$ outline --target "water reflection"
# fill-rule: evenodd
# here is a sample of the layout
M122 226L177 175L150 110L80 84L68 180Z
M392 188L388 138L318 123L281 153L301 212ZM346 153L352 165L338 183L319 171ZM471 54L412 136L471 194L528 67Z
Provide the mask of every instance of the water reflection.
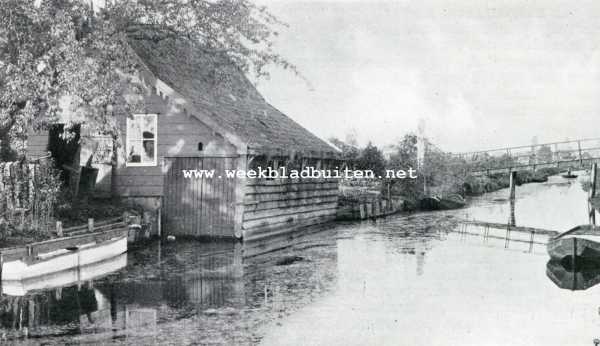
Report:
M547 210L537 205L536 214L524 215L532 201L540 202L536 193L520 194L521 186L514 207L502 200L503 215L497 220L482 212L490 205L499 206L491 196L476 199L466 211L490 222L458 221L465 210L395 216L380 220L340 224L333 228L316 228L313 234L286 236L254 243L216 242L206 243L183 239L170 243L156 243L127 253L127 265L111 274L67 284L60 289L28 286L12 290L20 296L8 296L6 289L0 303L1 327L7 338L36 337L36 342L48 344L80 343L155 344L396 344L413 345L502 344L541 345L586 344L597 336L597 294L592 289L574 294L569 290L589 287L596 282L596 270L573 271L547 263L546 242L553 233L532 232L522 225L544 228L544 222L524 222L546 219ZM542 196L547 189L560 189L582 195L565 185L532 184ZM579 203L577 215L561 222L571 225L580 222L580 214L586 214L585 204ZM561 198L544 202L553 205L561 203ZM566 331L564 325L577 326Z
M103 265L104 272L100 275L98 269L62 276L63 282L53 277L41 282L19 282L3 287L3 294L0 300L0 333L6 339L25 342L32 337L53 344L76 341L85 343L106 340L128 344L159 344L190 340L201 343L236 344L253 343L257 336L253 330L267 321L288 314L335 287L336 250L335 229L299 236L278 238L267 241L242 244L238 242L220 241L205 243L192 240L184 240L171 243L156 243L147 247L133 250L119 258ZM302 256L293 255L300 252Z
M542 183L534 183L521 185L516 188L516 198L514 206L507 202L508 189L504 189L479 197L473 198L471 206L465 210L470 219L484 220L489 222L502 223L511 223L511 219L515 219L520 226L533 227L561 232L571 228L576 225L587 223L589 219L587 204L587 193L581 188L581 184L567 180L559 176L550 176L548 182Z
M563 289L573 290L586 290L600 283L600 265L589 267L571 267L570 265L556 261L549 261L547 264L547 268L546 273L548 277L553 282L559 287Z
M515 207L515 198L509 198L510 208L510 215L508 223L509 226L516 226Z
M478 244L484 246L501 248L531 253L545 253L548 240L554 233L544 233L540 231L530 230L527 228L520 228L515 226L481 222L467 221L461 221L457 227L447 230L447 239L452 239L467 243Z

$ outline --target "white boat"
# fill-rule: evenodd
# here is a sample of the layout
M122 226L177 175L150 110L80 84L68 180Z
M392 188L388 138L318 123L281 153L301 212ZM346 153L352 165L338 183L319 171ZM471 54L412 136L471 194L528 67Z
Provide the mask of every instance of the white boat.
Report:
M25 251L32 253L32 247L39 246L41 250L34 255L26 256L7 256L3 258L1 275L2 281L16 281L34 278L54 273L85 266L115 257L124 253L127 251L127 231L123 232L114 232L107 235L111 238L106 239L92 235L87 235L83 237L52 240L52 246L45 246L49 242L43 242L31 245ZM50 250L42 253L43 249L48 249Z
M35 290L47 289L68 286L73 284L92 280L103 276L123 268L127 265L127 253L98 262L45 275L22 280L2 280L2 294L13 296L24 296L29 292Z

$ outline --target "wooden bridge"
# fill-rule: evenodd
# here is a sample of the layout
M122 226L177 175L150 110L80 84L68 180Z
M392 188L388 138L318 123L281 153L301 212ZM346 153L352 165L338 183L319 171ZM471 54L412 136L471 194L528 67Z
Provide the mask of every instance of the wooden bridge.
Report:
M473 174L478 175L520 170L534 170L545 167L587 167L594 162L600 162L600 138L589 138L566 141L537 144L525 146L517 146L486 150L451 154L455 157L466 163Z

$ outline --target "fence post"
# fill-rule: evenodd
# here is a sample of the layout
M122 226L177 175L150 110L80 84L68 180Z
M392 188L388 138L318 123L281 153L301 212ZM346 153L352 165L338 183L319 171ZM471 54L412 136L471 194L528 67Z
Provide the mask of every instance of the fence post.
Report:
M88 230L89 232L93 232L94 226L94 219L92 218L88 218Z

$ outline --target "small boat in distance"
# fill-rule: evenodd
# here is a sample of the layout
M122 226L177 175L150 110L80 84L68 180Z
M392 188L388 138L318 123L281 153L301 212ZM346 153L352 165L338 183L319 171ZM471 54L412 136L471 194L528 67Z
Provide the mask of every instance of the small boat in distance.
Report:
M569 260L572 264L574 261L587 262L600 262L600 227L589 225L581 225L571 229L552 238L548 241L547 248L548 253L552 259L560 261Z
M578 176L579 175L572 174L571 169L569 169L566 173L562 175L563 178L570 179L577 178Z
M463 197L457 194L451 194L446 196L432 196L426 197L420 200L420 208L426 210L449 210L462 208L467 204Z

